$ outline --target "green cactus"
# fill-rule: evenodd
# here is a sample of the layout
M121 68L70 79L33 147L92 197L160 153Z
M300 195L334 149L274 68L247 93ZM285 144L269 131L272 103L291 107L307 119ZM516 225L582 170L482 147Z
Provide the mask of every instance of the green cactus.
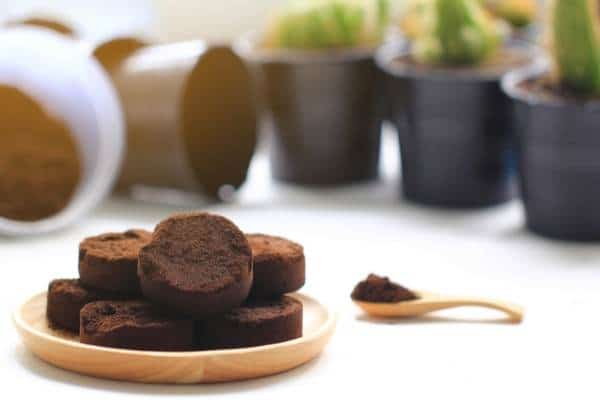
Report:
M296 49L316 49L339 48L376 45L380 42L389 18L389 0L305 0L290 3L287 9L273 20L267 32L265 43L265 47Z
M495 22L486 12L478 0L433 0L428 12L434 14L425 16L430 22L426 32L414 41L415 56L419 61L437 64L464 64L471 65L481 63L494 53L500 42L500 35Z
M591 94L600 94L600 20L598 15L599 7L599 0L555 0L551 23L552 27L553 53L561 82L579 92Z

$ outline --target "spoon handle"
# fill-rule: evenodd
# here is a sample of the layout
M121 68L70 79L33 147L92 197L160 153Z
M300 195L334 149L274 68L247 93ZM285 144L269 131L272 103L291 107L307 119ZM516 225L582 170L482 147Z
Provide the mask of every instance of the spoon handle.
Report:
M513 304L500 301L486 299L472 298L443 298L436 301L432 301L422 305L427 309L421 310L425 313L452 308L469 306L480 307L497 310L506 314L512 322L518 323L522 321L524 312L522 307Z

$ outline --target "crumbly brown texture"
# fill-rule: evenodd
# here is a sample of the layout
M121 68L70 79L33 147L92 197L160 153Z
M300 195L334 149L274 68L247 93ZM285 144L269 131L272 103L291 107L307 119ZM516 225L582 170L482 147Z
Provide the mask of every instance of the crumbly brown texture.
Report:
M21 221L35 221L55 215L65 208L74 194L80 180L81 168L78 150L74 139L64 124L50 116L35 102L17 89L0 85L0 100L2 104L2 134L0 134L0 217Z
M247 238L253 254L254 262L254 278L250 298L277 298L284 294L299 290L305 284L305 260L304 251L302 246L289 240L279 237L261 234L246 234Z
M248 347L264 345L286 341L301 337L303 321L302 314L303 309L302 303L288 296L273 300L249 300L240 307L229 312L209 319L197 322L197 343L201 349L223 349Z
M252 282L252 253L245 235L230 221L223 217L206 213L176 214L157 225L150 244L140 250L138 271L142 292L151 300L185 314L200 317L227 311L238 306L247 298Z
M129 230L123 233L109 233L88 238L81 242L79 249L79 271L81 282L87 286L105 290L131 294L140 294L139 280L137 274L138 257L140 249L151 241L152 233L144 230Z
M391 281L386 277L381 277L371 273L366 280L359 282L352 292L351 296L353 300L369 302L394 303L397 302L414 300L418 298L416 294L405 288Z
M128 297L119 294L87 288L82 285L78 279L57 279L49 283L47 297L47 317L50 323L56 327L68 330L76 333L79 332L79 326L80 310L88 303L100 300L118 300Z
M80 327L80 339L82 343L102 346L141 350L164 351L186 351L194 349L194 323L191 319L175 316L152 304L142 301L99 301L87 304L81 311Z

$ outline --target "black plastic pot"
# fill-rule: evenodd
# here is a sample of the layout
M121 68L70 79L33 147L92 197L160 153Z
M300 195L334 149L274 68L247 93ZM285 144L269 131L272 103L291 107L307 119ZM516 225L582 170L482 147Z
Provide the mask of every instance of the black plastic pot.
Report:
M521 86L523 82L539 78L547 72L547 66L539 65L531 68L512 72L503 79L503 87L514 103L514 114L518 145L520 179L525 210L527 227L533 232L552 238L577 241L600 241L600 101L578 101L570 99L543 97Z
M399 57L409 56L410 50L409 45L393 43L382 47L377 54L378 65L386 72L388 93L392 121L398 129L402 159L403 193L408 200L423 204L454 208L484 207L506 202L515 196L514 168L511 168L511 132L509 113L509 101L500 88L500 75L465 71L444 71L432 68L421 69L396 62ZM524 51L530 47L519 42Z
M247 36L236 44L237 51L256 68L260 93L274 130L271 151L271 168L273 176L278 180L305 185L333 185L375 179L378 175L381 127L383 113L380 74L375 64L372 51L360 50L337 51L333 52L271 51L255 48L252 36Z

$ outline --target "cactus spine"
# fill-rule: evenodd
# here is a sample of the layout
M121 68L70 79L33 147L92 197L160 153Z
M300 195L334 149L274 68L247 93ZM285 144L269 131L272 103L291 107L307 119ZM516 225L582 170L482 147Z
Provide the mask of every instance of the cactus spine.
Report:
M600 35L599 4L598 0L555 0L551 20L552 28L553 50L556 65L562 83L580 92L600 94Z
M499 36L494 22L486 13L478 0L432 0L433 2L429 10L434 15L429 17L431 24L429 32L415 41L415 52L417 59L428 63L449 64L476 64L482 62L496 50L499 42Z

